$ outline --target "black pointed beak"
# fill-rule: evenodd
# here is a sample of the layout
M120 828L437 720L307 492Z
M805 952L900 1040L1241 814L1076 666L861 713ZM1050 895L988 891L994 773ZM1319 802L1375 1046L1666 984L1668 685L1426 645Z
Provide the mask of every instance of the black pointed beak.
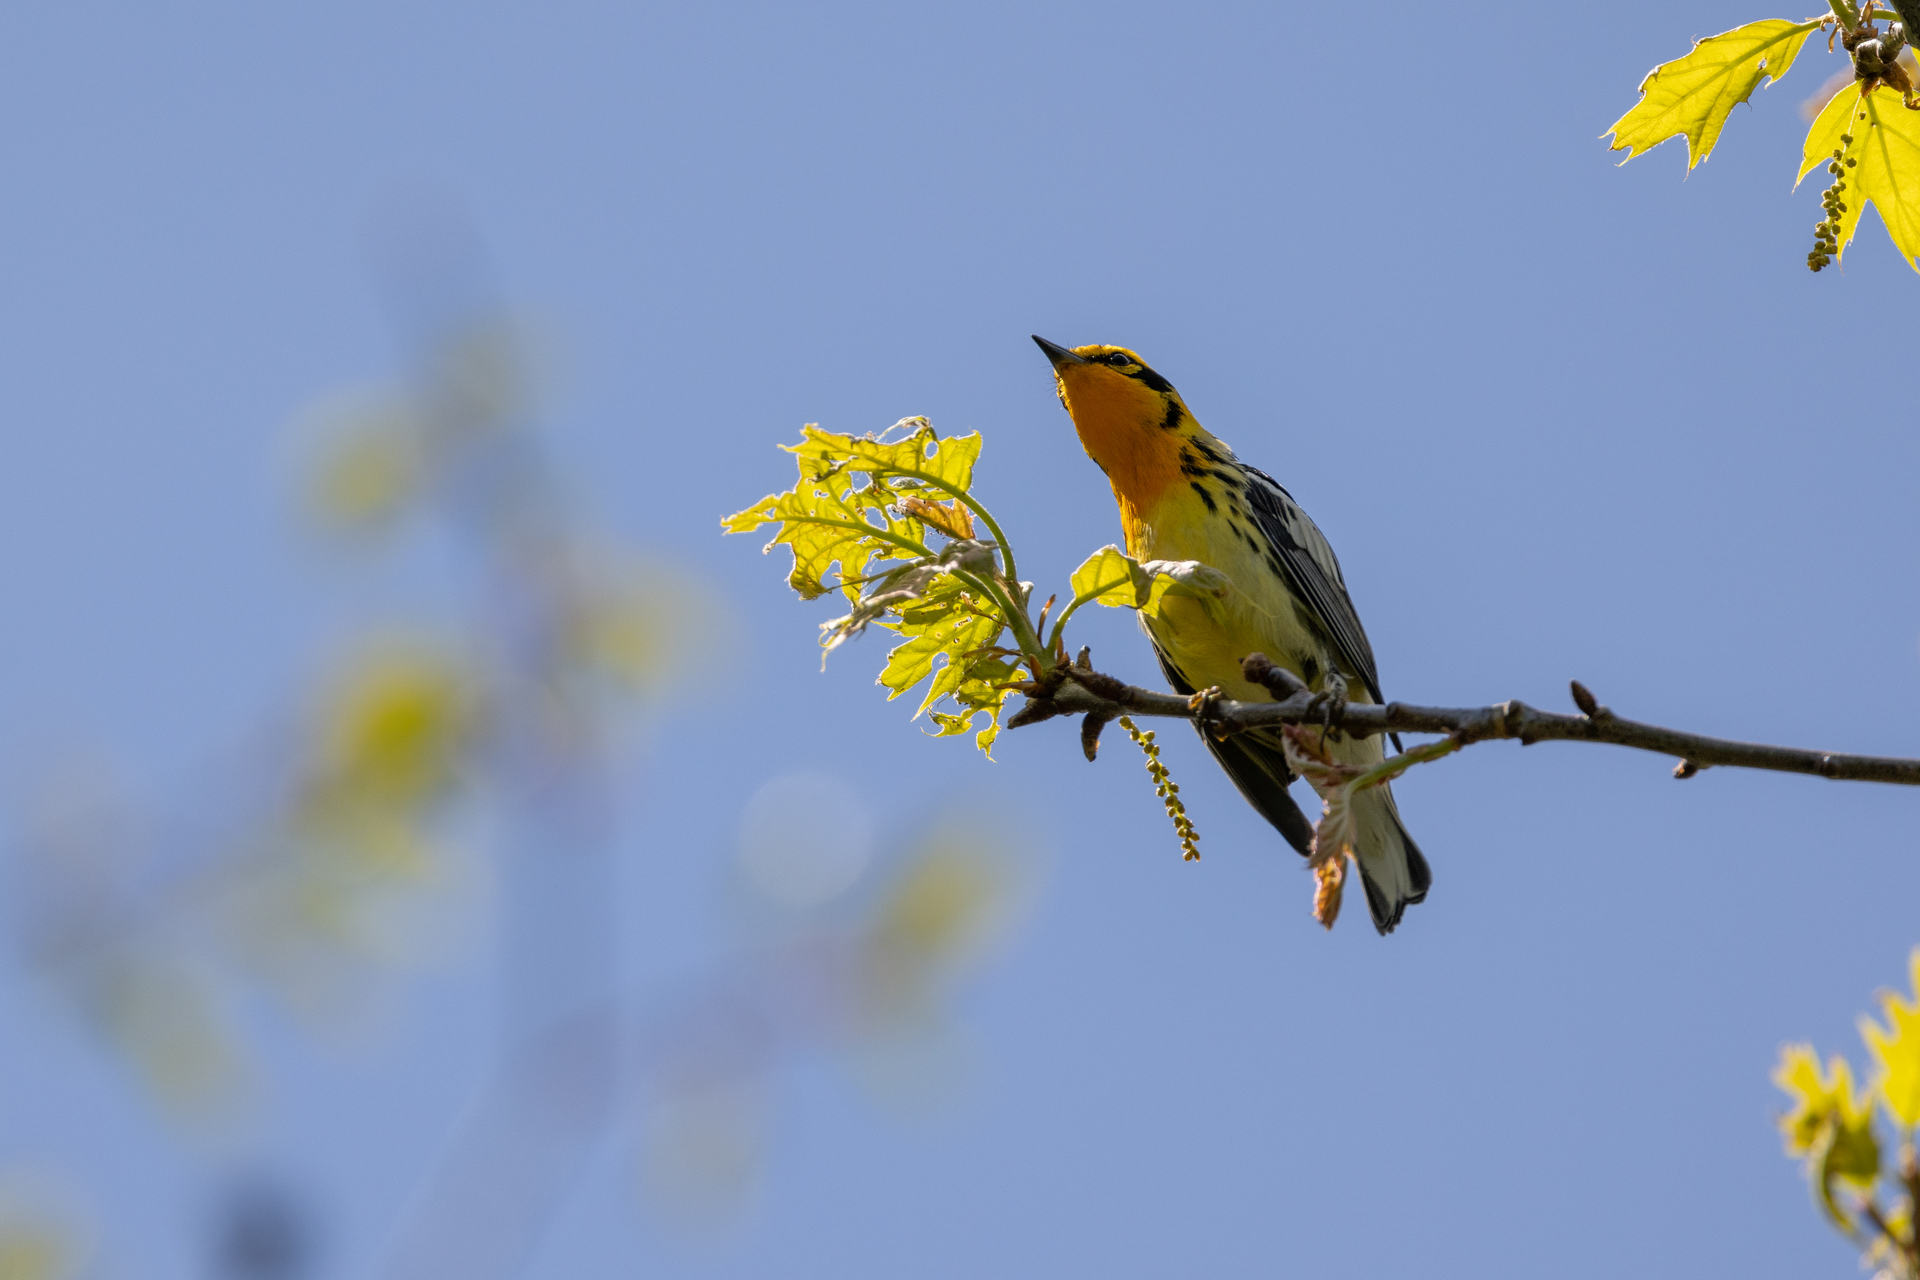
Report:
M1071 350L1035 335L1031 335L1036 343L1054 365L1069 364L1083 364L1088 363L1087 359Z

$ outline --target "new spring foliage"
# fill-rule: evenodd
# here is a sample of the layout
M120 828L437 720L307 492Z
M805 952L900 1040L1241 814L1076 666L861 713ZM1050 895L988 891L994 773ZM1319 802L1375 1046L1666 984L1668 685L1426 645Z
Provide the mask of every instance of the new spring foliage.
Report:
M1785 1045L1772 1079L1793 1104L1780 1122L1788 1155L1802 1160L1816 1201L1835 1226L1866 1249L1868 1260L1889 1275L1911 1277L1920 1261L1920 1245L1914 1234L1914 1200L1920 1192L1920 1169L1916 1169L1914 1134L1920 1123L1920 997L1884 991L1878 996L1884 1023L1864 1016L1859 1025L1869 1056L1862 1084L1846 1059L1834 1054L1823 1067L1811 1044ZM1920 948L1910 958L1910 980L1920 994ZM1891 1124L1895 1141L1890 1147L1876 1118Z
M975 742L988 752L999 732L1002 706L1026 667L1036 681L1065 659L1064 624L1084 604L1137 608L1151 617L1167 594L1218 595L1228 587L1224 575L1197 563L1137 562L1112 545L1097 551L1071 575L1071 598L1046 631L1053 598L1032 618L1032 585L1018 579L1013 550L996 520L970 491L982 444L979 433L942 440L925 418L907 418L877 436L841 435L806 426L799 445L781 446L796 457L799 475L793 489L771 495L722 521L725 532L748 532L770 524L778 529L766 550L785 545L794 555L788 583L806 600L840 591L850 611L821 625L821 644L826 654L875 624L900 635L878 678L891 699L926 684L916 715L927 714L941 737L968 731L983 717Z
M1837 37L1854 64L1854 78L1828 100L1806 135L1797 182L1818 166L1827 168L1834 181L1823 201L1825 217L1818 225L1809 264L1815 271L1840 257L1853 238L1866 204L1875 205L1901 257L1920 270L1920 109L1910 73L1915 70L1898 23L1877 29L1873 12L1859 13L1848 0L1832 0L1833 14L1805 21L1766 18L1698 41L1687 55L1655 67L1640 84L1641 100L1610 127L1612 149L1626 151L1628 160L1675 136L1687 139L1689 171L1710 156L1734 107L1746 102L1763 80L1777 81L1792 68L1810 35L1824 28Z

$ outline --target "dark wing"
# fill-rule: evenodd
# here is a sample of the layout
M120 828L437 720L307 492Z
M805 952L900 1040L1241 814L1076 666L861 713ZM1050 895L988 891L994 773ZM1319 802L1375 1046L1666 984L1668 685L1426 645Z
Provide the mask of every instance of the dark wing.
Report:
M1294 779L1280 748L1262 743L1254 733L1237 734L1225 741L1217 740L1196 724L1202 740L1245 798L1303 856L1311 855L1314 828L1292 797L1287 787ZM1177 692L1190 697L1196 690L1155 645L1155 651L1166 678Z
M1375 703L1383 703L1373 651L1345 587L1338 561L1323 534L1283 487L1262 472L1241 463L1247 478L1245 492L1253 517L1276 554L1280 570L1294 595L1307 604L1342 664L1360 678Z

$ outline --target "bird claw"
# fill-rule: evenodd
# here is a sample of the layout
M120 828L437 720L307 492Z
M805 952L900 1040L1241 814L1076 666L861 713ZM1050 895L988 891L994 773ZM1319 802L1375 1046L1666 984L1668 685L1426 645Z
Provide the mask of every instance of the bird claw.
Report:
M1324 729L1331 731L1344 716L1347 703L1347 681L1337 672L1329 669L1323 678L1321 690L1313 695L1308 704L1309 715L1319 712Z
M1194 722L1204 732L1213 731L1215 737L1224 739L1225 733L1214 729L1214 704L1223 697L1220 686L1212 686L1194 693L1188 700L1189 709L1194 713Z

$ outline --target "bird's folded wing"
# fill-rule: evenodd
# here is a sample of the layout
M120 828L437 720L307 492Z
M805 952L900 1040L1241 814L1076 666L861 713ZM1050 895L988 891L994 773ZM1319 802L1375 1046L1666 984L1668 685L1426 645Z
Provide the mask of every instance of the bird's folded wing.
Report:
M1240 464L1249 477L1245 492L1253 517L1274 550L1289 587L1312 611L1342 662L1361 679L1374 703L1383 703L1373 651L1347 591L1335 554L1323 534L1283 487L1262 471Z

